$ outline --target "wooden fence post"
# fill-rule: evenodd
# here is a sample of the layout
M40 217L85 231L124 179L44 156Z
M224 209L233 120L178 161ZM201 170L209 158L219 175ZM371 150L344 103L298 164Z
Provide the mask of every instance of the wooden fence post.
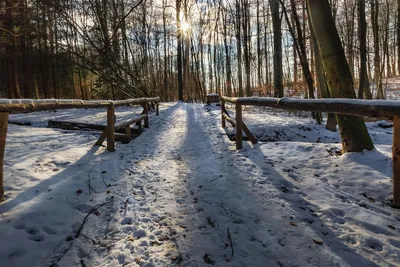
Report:
M148 113L149 109L149 106L147 100L144 104L144 114L147 114L147 118L144 119L144 126L145 128L149 128L149 120L148 116L149 112Z
M8 119L9 115L8 112L0 112L0 202L2 202L5 200L4 195L4 172L3 168L4 164L4 156L5 152L6 138L8 126Z
M393 190L393 207L398 208L400 208L400 119L398 116L394 116L393 119L393 134L392 157L392 170Z
M107 112L107 150L111 152L115 151L115 106L113 103L108 107Z
M243 133L242 132L242 108L240 104L236 104L236 149L238 150L242 148Z
M225 128L226 127L226 123L224 115L225 106L225 102L222 98L221 100L221 123L223 128Z
M159 113L159 102L156 102L156 114L158 117Z

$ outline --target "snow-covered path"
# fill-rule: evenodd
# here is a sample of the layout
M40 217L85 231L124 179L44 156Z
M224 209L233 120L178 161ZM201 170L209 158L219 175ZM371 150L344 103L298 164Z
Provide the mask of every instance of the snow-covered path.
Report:
M177 103L161 106L160 117L151 117L150 128L128 145L119 144L115 153L90 148L97 136L54 133L54 129L28 128L45 136L52 134L65 142L82 146L81 150L60 146L56 150L65 149L64 154L52 156L53 142L46 143L49 163L39 164L39 172L50 177L38 185L22 184L9 189L11 199L0 206L0 239L10 243L9 247L0 244L0 260L7 266L166 266L378 266L394 266L400 263L400 214L378 201L364 203L350 182L357 178L375 177L377 191L387 195L391 183L385 174L386 165L375 172L365 158L359 157L352 163L352 156L336 158L329 156L325 149L329 144L289 142L260 144L237 151L220 126L219 112L201 105ZM33 160L22 158L19 166L19 154L9 148L9 169L18 174L11 178L22 180L23 168L27 169L36 164L37 152L32 148ZM12 126L9 147L15 146L30 134ZM342 160L352 168L363 166L351 173L330 172ZM377 151L371 154L375 161L386 160L385 156ZM86 188L88 177L95 192L90 194ZM346 183L342 181L343 175L355 176ZM80 159L62 166L62 159L71 161L75 157ZM24 186L30 188L15 197ZM83 223L83 218L93 210ZM60 168L61 174L53 174Z
M202 106L178 104L168 110L163 128L157 130L158 137L148 132L141 141L149 145L136 153L135 161L124 166L132 175L128 183L126 197L120 199L120 213L114 220L113 229L117 229L115 235L110 239L118 241L110 248L92 258L91 265L95 266L103 264L114 266L121 264L152 266L180 265L185 266L204 266L208 263L220 266L318 266L351 265L366 266L374 264L360 255L355 254L353 250L344 243L334 237L334 235L314 213L313 206L296 193L296 189L288 184L284 185L285 178L279 177L270 165L266 164L259 166L234 149L233 145L215 123L218 118L207 113ZM313 240L319 241L323 239L323 233L330 236L329 246L316 244ZM295 225L299 218L314 222L306 225Z

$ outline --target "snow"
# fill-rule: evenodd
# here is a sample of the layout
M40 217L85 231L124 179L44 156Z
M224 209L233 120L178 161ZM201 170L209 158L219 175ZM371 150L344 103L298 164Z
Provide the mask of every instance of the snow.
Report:
M389 206L391 191L391 128L380 128L379 124L389 126L387 122L369 122L368 128L376 146L376 150L339 156L334 152L340 148L339 132L333 133L314 123L302 113L289 113L266 108L245 108L243 114L244 121L261 142L253 146L249 143L244 143L244 149L237 151L220 124L220 112L217 107L206 107L197 104L165 103L160 105L160 116L150 116L150 129L128 144L117 143L116 152L110 153L103 147L92 147L99 134L94 132L69 131L45 128L48 120L78 120L82 122L105 123L106 111L90 109L10 115L12 121L31 122L32 126L9 125L5 161L5 182L6 202L0 204L0 261L2 266L117 266L243 266L395 266L400 264L400 212ZM117 120L127 118L141 109L117 108Z

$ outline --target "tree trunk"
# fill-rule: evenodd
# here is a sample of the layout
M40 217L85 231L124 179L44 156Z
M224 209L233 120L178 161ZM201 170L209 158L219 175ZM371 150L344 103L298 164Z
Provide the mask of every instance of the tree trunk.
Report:
M251 89L250 68L250 59L249 38L248 25L250 22L249 9L249 5L247 0L244 0L242 8L243 14L242 27L243 25L243 34L244 54L245 67L246 79L246 96L249 97L251 96Z
M272 16L272 20L274 36L274 61L273 59L274 65L274 97L283 97L284 95L282 77L283 70L282 61L282 40L281 19L279 7L279 2L274 0L270 0L270 4Z
M397 57L398 71L398 75L400 75L400 0L397 0Z
M178 78L178 99L179 101L183 101L183 78L182 59L182 40L181 33L182 33L181 29L180 16L181 0L176 0L176 10L177 30L177 58Z
M359 31L360 53L360 60L359 83L359 87L358 98L363 99L365 94L365 99L372 99L372 95L370 90L367 69L367 52L366 33L366 29L365 6L365 0L358 0L359 16Z
M324 71L321 57L320 50L312 25L310 17L310 15L308 15L308 19L311 36L312 41L313 45L313 49L315 61L315 66L318 84L318 89L320 94L322 98L329 98L331 97L329 91ZM328 113L327 121L325 126L327 130L334 132L336 132L336 128L337 124L336 117L334 113Z
M323 64L326 74L327 82L330 94L333 98L355 98L355 94L353 86L353 82L349 66L348 66L344 52L332 15L328 0L307 0L309 8L310 17L320 50ZM336 115L342 140L342 152L360 152L365 149L372 150L374 147L371 139L369 135L363 119L359 117L340 115ZM333 58L331 55L335 55Z
M240 5L239 0L236 0L236 39L237 49L237 53L238 81L238 95L239 97L243 97L242 77L242 60L241 41L241 24Z

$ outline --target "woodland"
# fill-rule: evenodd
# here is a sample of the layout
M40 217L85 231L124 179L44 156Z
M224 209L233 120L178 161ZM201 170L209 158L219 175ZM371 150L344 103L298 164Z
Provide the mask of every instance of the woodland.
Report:
M386 94L383 84L385 79L398 75L400 71L400 1L390 0L331 0L327 1L277 0L264 1L256 0L195 0L2 0L0 6L0 97L18 98L122 99L132 97L160 96L163 101L204 101L207 92L230 96L285 96L307 98L350 97L384 99ZM323 64L324 54L344 53L352 80L344 86L350 87L347 94L337 86L333 91L329 89L326 82L331 70ZM336 52L322 50L325 42L331 43L331 31L337 31L340 41L335 43ZM324 24L324 12L321 3L327 3L333 18L332 23ZM339 66L341 73L346 68ZM315 29L322 25L326 28Z

